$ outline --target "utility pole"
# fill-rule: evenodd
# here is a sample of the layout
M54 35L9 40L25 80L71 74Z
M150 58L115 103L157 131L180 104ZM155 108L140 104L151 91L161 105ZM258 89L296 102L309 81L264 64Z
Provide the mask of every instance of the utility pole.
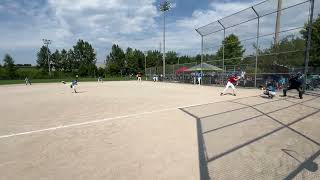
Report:
M51 65L50 59L49 55L50 57L49 52L49 43L50 45L52 41L48 39L42 39L43 43L46 45L47 49L47 56L48 64L49 72L49 76L51 76Z
M160 5L160 11L164 12L163 13L163 77L165 77L165 64L166 66L165 57L165 18L166 12L170 10L171 6L171 4L168 0L164 0Z

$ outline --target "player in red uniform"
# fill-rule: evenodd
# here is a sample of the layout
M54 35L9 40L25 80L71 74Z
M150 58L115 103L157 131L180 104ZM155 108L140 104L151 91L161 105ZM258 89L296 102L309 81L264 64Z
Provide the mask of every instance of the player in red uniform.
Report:
M236 96L236 89L234 84L236 84L236 83L239 79L239 77L233 74L233 75L230 76L227 83L226 87L220 95L222 95L220 96L224 95L228 88L231 87L233 90L233 95Z

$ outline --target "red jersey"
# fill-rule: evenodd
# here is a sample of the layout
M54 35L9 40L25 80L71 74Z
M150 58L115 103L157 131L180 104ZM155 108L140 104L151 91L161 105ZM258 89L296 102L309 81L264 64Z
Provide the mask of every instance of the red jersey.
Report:
M236 84L237 78L236 76L235 76L231 76L228 80L229 82L234 84L235 82Z

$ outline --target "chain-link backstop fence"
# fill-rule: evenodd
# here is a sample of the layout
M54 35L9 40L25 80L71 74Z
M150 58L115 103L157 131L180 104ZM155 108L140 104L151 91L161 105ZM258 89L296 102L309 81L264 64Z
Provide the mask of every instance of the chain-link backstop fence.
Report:
M202 74L202 84L223 84L229 73L236 72L246 72L245 77L241 79L240 85L255 87L265 83L266 79L270 79L277 80L282 77L286 78L291 74L299 71L303 73L308 68L308 74L320 74L320 69L311 65L306 68L306 53L316 49L308 48L308 27L310 18L314 19L318 16L320 8L320 2L311 0L266 0L255 5L196 29L201 38L201 62L185 64L166 65L166 75L162 78L162 67L147 68L146 74L150 80L155 76L159 76L159 79L188 83L194 83L197 81L195 77L197 72ZM219 68L222 70L212 70L201 67L209 64ZM200 68L188 72L188 69L200 64ZM311 16L313 10L315 15ZM320 49L320 47L312 47Z

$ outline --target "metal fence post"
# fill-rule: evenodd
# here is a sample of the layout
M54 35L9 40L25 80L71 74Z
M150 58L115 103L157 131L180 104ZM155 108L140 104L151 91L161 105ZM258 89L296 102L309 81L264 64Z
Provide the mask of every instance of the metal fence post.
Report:
M256 48L255 65L255 78L254 87L257 87L257 70L258 62L259 46L259 41L260 25L260 17L256 10L255 10L253 6L252 9L255 13L257 16L257 25L256 44L257 47Z
M199 83L201 85L202 85L203 79L202 80L203 76L203 37L201 34L201 73L200 78L201 76L200 80L201 79Z
M306 87L307 76L308 70L308 66L310 55L311 40L313 19L314 5L314 0L312 0L310 2L311 4L311 8L309 20L308 29L308 34L306 48L305 56L304 60L305 64L304 75L305 78L304 83L304 90Z
M175 67L174 63L173 65L172 70L172 78L173 76L175 81L176 80Z
M166 60L165 57L166 59L165 48L165 11L163 11L163 58L162 56L163 60L163 77L165 77L166 72L165 68L166 64Z
M223 72L225 72L224 68L225 66L225 61L224 63L225 57L225 46L224 41L226 37L225 31L226 29L224 25L219 21L221 20L216 21L222 26L224 35L223 36L222 46L223 50L222 65Z
M224 68L225 64L225 45L224 41L226 37L225 36L225 27L223 31L224 31L224 35L223 38L224 36L223 41L222 45L223 43L223 58L222 63Z

